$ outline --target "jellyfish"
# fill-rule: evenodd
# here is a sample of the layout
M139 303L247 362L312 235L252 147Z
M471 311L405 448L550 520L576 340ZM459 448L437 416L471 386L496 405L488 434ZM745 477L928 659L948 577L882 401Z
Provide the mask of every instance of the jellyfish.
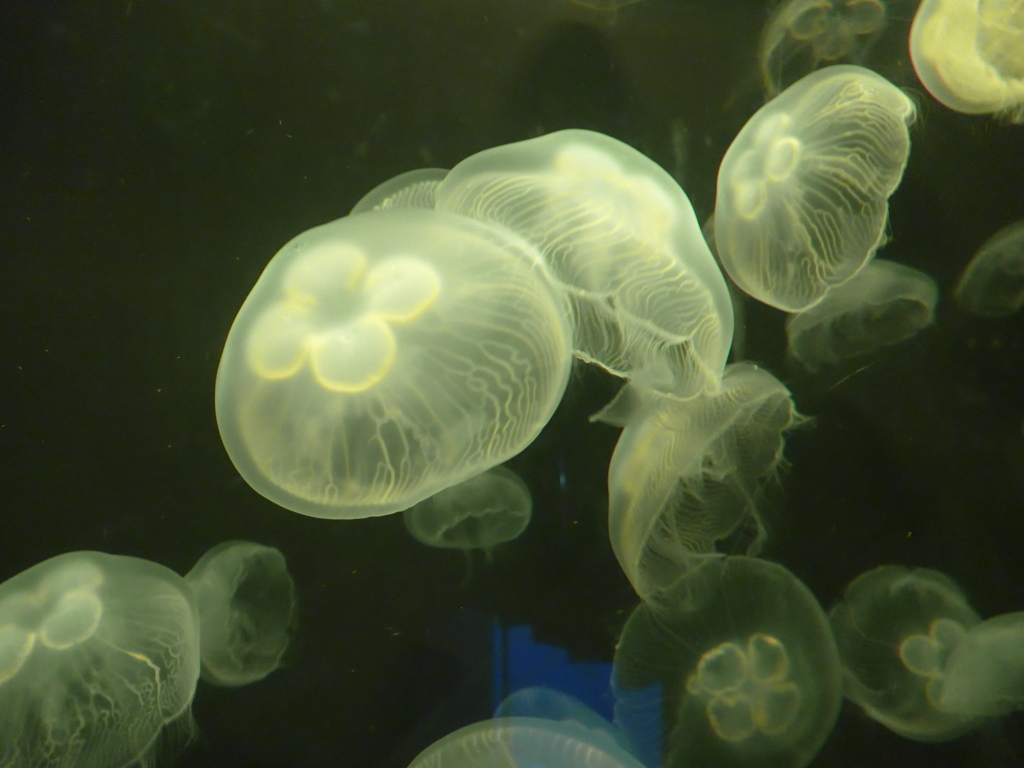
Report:
M428 168L409 171L398 175L380 184L361 198L351 210L350 215L367 211L397 208L416 208L433 209L435 205L435 193L438 186L448 173L447 169Z
M740 288L758 300L788 312L800 312L820 301L830 289L848 280L871 259L884 240L889 198L901 180L910 148L908 126L915 116L914 105L905 94L876 73L851 64L826 67L801 79L755 113L728 148L719 168L715 217L715 240L722 266Z
M1024 122L1024 5L1018 0L922 0L913 21L910 36L911 61L922 84L939 102L956 111L973 114L995 114L1007 117L1013 122Z
M874 259L849 280L829 291L821 301L803 312L790 316L786 324L790 353L811 371L816 370L823 364L832 363L874 351L881 347L904 341L932 323L938 298L938 287L933 278L918 270L890 261Z
M781 466L785 433L804 420L795 410L789 391L773 375L746 361L727 366L720 394L684 401L660 397L628 405L624 429L615 448L609 468L609 533L614 553L638 595L645 600L657 600L698 560L724 547L727 552L758 553L766 535L758 509L760 487ZM619 403L611 409L617 418Z
M759 46L759 61L765 89L769 97L774 97L788 84L817 68L820 63L832 63L861 56L880 33L886 21L886 8L882 0L785 0L777 6L763 29Z
M1000 318L1015 314L1024 304L1024 220L1009 225L999 230L983 244L966 267L956 286L954 298L960 307L969 312L987 317Z
M436 192L437 208L499 225L519 235L540 251L555 282L570 302L577 356L624 378L641 381L648 388L685 398L718 388L732 337L732 311L725 282L704 240L687 197L670 175L635 149L605 135L585 130L567 130L479 152L454 166Z
M905 738L926 742L952 739L977 726L977 718L941 706L942 683L949 660L971 629L981 621L958 586L942 573L924 568L910 569L899 566L880 566L858 576L847 586L842 601L831 610L829 618L842 663L846 696L882 725Z
M525 448L548 422L566 387L572 360L571 332L564 299L550 284L538 254L519 238L492 226L448 213L411 208L360 213L307 231L286 244L269 263L236 317L223 350L216 381L216 419L228 456L251 487L280 506L312 517L357 518L395 513L509 459Z
M972 718L984 718L1000 716L1024 708L1024 612L1014 612L985 620L964 632L945 660L941 674L936 679L938 686L934 692L937 708Z
M645 768L636 759L614 744L599 740L595 742L589 730L575 722L561 722L531 717L503 716L464 727L442 738L422 751L410 764L409 768L476 768L480 766L510 766L536 768Z
M590 742L596 745L607 745L615 749L628 751L622 735L609 722L590 707L574 697L555 689L542 686L534 686L521 689L507 696L497 707L494 714L494 718L513 717L530 717L577 725L586 730Z
M801 768L813 759L833 727L843 695L838 654L824 613L811 592L783 566L746 555L706 559L672 587L671 598L657 604L641 603L626 623L614 655L612 684L616 695L616 722L632 743L660 742L660 764L677 768L712 766L728 768L756 765ZM652 691L660 701L660 717L636 717L633 698L650 699Z
M499 466L444 490L406 510L403 515L407 530L419 541L430 546L466 550L482 548L489 558L495 546L515 539L527 528L532 514L532 499L528 488L518 475L506 468Z
M142 559L83 551L50 558L0 584L0 752L2 765L62 768L120 768L144 762L155 751L158 738L189 738L194 731L190 708L200 670L200 628L196 604L182 578L163 566Z
M278 549L244 541L228 541L214 547L203 555L185 578L196 599L200 618L201 636L200 650L202 678L207 682L226 687L240 686L262 679L278 668L289 643L296 616L295 587L282 553Z

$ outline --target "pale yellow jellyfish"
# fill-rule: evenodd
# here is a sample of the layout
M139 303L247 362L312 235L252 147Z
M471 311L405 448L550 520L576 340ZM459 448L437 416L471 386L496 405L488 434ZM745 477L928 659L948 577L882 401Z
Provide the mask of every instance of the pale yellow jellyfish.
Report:
M1018 221L999 230L980 247L963 272L955 289L954 298L960 307L975 314L996 318L1007 317L1017 312L1024 304L1024 221Z

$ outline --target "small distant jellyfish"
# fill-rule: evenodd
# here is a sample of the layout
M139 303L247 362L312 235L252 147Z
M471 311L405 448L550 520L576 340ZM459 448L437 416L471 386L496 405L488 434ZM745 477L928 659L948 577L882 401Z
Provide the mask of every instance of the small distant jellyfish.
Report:
M954 299L960 307L969 312L986 317L999 318L1010 316L1018 311L1024 303L1024 220L1009 225L999 230L983 244L966 267L958 282L954 294Z
M260 680L277 669L289 644L295 621L296 601L294 584L282 553L275 548L244 541L229 541L216 546L204 554L185 578L196 599L200 616L202 677L207 682L227 687L241 686Z
M538 252L509 232L463 217L417 207L364 212L309 230L285 245L266 267L231 326L218 369L215 392L217 424L229 457L248 484L271 501L301 514L325 518L361 518L395 513L515 456L537 436L555 410L567 385L572 359L572 336L564 298L552 288Z
M804 366L813 371L825 364L834 363L874 351L882 347L905 341L933 322L939 290L934 279L921 271L890 261L875 259L849 280L829 291L821 301L802 313L791 315L786 325L789 350Z
M403 516L407 528L414 538L430 546L465 550L482 549L489 558L495 546L515 539L527 528L532 514L532 499L528 488L518 475L504 467L499 466L440 492L405 511Z
M913 569L897 566L881 566L858 576L847 586L842 601L831 610L829 617L842 662L847 697L863 708L868 715L892 731L907 738L926 742L952 739L976 727L979 719L942 705L942 691L949 661L968 634L981 621L958 586L942 573L923 568Z
M46 560L0 584L0 764L7 766L46 766L50 768L112 768L149 763L163 734L178 742L194 734L191 705L200 671L200 625L195 601L182 578L165 567L142 559L93 552L72 552Z
M676 599L641 605L629 618L618 643L613 664L613 689L616 695L616 722L633 744L661 743L660 764L687 768L705 766L733 768L755 765L801 768L813 759L832 729L839 710L842 688L838 655L824 612L808 589L784 567L756 558L740 556L708 559L678 580L671 590ZM662 717L632 717L631 697L659 691Z
M910 37L911 61L920 80L933 97L950 109L971 114L994 114L1008 118L1012 122L1024 122L1024 7L1019 0L922 0L913 21Z
M821 63L833 64L845 59L857 58L863 54L884 27L886 19L886 6L879 0L784 0L776 8L763 29L759 46L759 60L765 89L769 97L774 97L786 86L817 68Z
M798 81L760 109L741 130L723 157L719 170L714 224L715 241L723 268L741 289L760 301L788 312L801 312L821 300L829 290L845 282L865 266L885 240L889 197L900 183L910 150L908 126L915 117L915 106L904 93L876 73L854 65L839 65L823 68Z

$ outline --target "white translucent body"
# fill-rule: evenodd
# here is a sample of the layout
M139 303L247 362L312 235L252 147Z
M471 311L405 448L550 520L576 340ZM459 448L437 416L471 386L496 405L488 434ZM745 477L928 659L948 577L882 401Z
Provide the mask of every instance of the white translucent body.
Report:
M528 526L532 512L532 500L527 486L514 472L503 467L494 467L486 472L441 491L404 512L403 516L407 529L418 540L428 545L443 548L471 549L478 548L488 551L496 545L517 538Z
M923 0L913 21L910 39L911 60L920 80L934 97L949 108L966 113L1001 113L1016 121L1024 120L1024 0Z
M523 237L541 252L554 279L572 305L577 355L618 375L643 381L646 386L686 396L717 388L732 338L732 314L727 287L702 235L686 195L666 172L635 149L602 134L580 130L568 130L479 152L454 167L437 190L437 207L500 225Z
M291 241L271 260L236 317L221 359L216 382L216 418L227 453L245 480L262 495L293 511L317 517L352 518L391 514L513 457L530 443L549 419L565 390L571 363L571 336L563 298L552 290L536 251L510 233L458 216L426 210L404 209L362 213L307 231Z
M448 172L446 169L426 168L409 171L398 175L380 184L362 197L352 209L349 214L363 213L373 210L412 208L434 209L435 205L435 191Z
M244 685L261 679L277 669L289 643L296 610L294 585L281 552L274 548L243 541L229 541L215 547L204 554L185 578L196 599L200 617L202 678L214 684L231 687Z
M972 627L952 652L945 664L937 697L937 706L946 711L977 718L1000 716L1024 707L1024 613L1018 612L994 617Z
M901 181L910 149L908 126L915 114L914 105L906 95L879 75L855 65L828 66L798 81L760 109L744 126L725 154L719 169L715 217L715 240L723 267L740 288L762 302L790 312L799 312L817 303L829 290L851 278L871 259L884 240L889 197Z
M653 758L652 764L685 768L743 768L761 765L794 768L808 765L829 734L839 711L842 688L838 655L824 613L809 590L784 567L756 558L742 556L706 559L669 590L671 598L655 604L644 603L629 617L615 650L612 684L616 696L615 721L638 751ZM651 742L661 747L652 751Z
M989 317L1005 317L1016 313L1024 303L1024 221L1018 221L1001 229L982 245L965 269L956 286L954 297L959 306L972 313Z
M557 690L541 686L535 686L521 689L509 695L499 704L494 713L494 718L517 717L528 717L569 723L582 728L587 735L588 741L597 746L606 746L613 750L625 749L622 735L609 722L590 707L572 696Z
M870 352L884 346L904 341L932 323L938 298L938 287L934 279L920 271L895 262L874 259L849 280L829 291L821 301L802 313L791 315L786 325L789 351L807 367L815 371L819 366Z
M0 764L7 766L46 766L50 768L121 768L144 760L163 728L176 721L187 729L191 724L189 711L199 673L199 623L195 603L183 580L171 571L150 561L93 552L74 552L51 558L0 584Z
M609 534L615 555L637 593L646 600L658 599L658 594L679 579L698 557L715 552L715 543L742 527L754 529L749 551L757 552L765 534L755 507L760 483L772 473L782 459L783 434L799 419L787 389L769 373L747 362L727 367L720 393L685 401L657 398L641 404L619 438L609 468Z

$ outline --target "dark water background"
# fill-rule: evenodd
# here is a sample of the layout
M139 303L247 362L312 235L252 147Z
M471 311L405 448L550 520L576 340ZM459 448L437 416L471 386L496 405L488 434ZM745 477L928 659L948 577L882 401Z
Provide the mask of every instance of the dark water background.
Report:
M372 185L421 165L449 167L477 150L568 126L599 130L636 146L678 177L702 221L712 210L717 164L736 131L762 103L756 66L757 39L770 5L758 0L646 0L609 18L556 0L2 0L0 18L0 581L59 552L90 549L149 558L183 573L213 544L238 537L279 547L288 558L301 598L301 624L284 669L247 689L223 690L200 684L193 707L203 735L176 765L263 768L402 768L432 740L489 714L492 698L492 626L529 626L536 641L562 647L573 661L610 662L617 630L636 601L607 544L605 470L618 432L584 420L609 398L615 382L581 371L551 424L531 447L508 464L527 481L535 500L535 519L522 538L469 567L460 553L428 549L408 537L399 516L348 522L316 521L277 508L242 483L222 449L213 414L213 384L219 354L233 317L269 258L294 234L344 214ZM909 65L904 44L915 3L891 2L889 26L866 63L921 98L907 175L891 202L892 241L883 254L933 274L943 291L936 324L914 340L851 366L811 377L786 360L782 315L748 301L747 355L784 380L815 425L794 435L786 449L792 467L765 509L771 535L765 555L792 569L828 608L855 575L882 562L938 568L962 585L982 617L1024 608L1024 315L997 322L967 317L948 301L953 284L972 253L995 230L1024 216L1024 129L950 112L925 96ZM907 743L847 705L814 767L1024 766L1024 718L1015 715L984 731L941 746Z

